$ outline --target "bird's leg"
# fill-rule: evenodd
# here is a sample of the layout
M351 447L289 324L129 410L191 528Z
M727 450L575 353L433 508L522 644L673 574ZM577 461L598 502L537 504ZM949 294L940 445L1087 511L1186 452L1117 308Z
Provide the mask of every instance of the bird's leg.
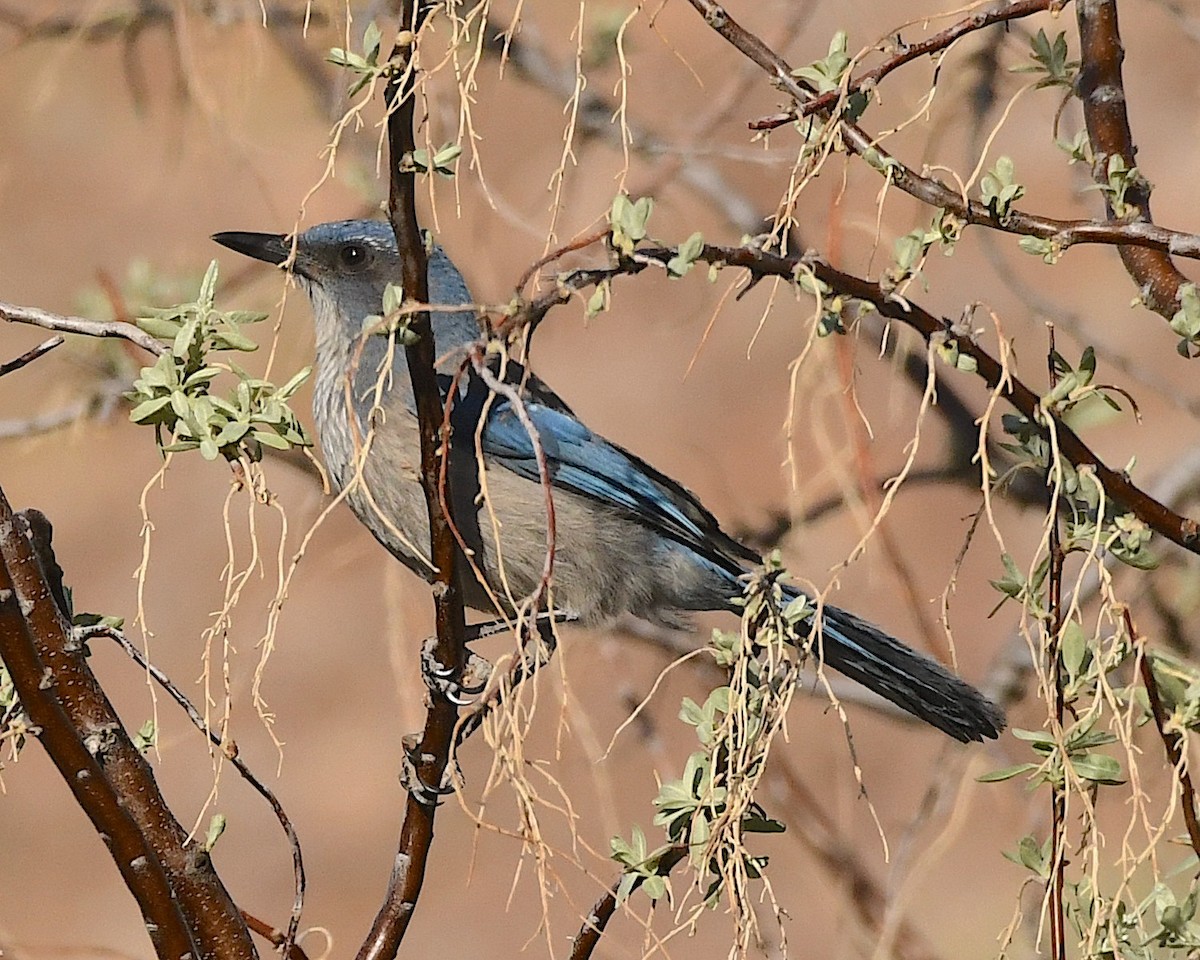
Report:
M478 654L468 651L468 660L461 677L456 681L451 680L453 672L436 659L436 638L431 637L423 644L421 654L422 674L428 689L439 692L456 705L465 706L470 704L470 697L477 696L485 689L492 670L491 664ZM572 611L556 610L538 613L527 625L535 627L543 642L553 646L553 632L547 628L552 624L572 622L578 619L578 614ZM495 635L512 628L511 622L502 618L466 626L466 643ZM539 649L537 659L543 659L544 655Z

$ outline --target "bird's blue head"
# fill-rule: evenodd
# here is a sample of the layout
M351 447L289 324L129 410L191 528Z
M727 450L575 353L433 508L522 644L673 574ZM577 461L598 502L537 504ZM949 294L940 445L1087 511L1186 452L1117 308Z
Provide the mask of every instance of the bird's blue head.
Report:
M390 223L370 220L350 220L318 224L296 236L292 270L305 286L312 302L319 343L344 343L362 336L364 317L381 314L385 285L401 283L401 267L395 239ZM473 302L464 278L442 248L434 244L428 264L429 302L433 305L454 306ZM292 254L292 238L286 235L246 232L227 232L214 235L213 240L235 251L272 264L283 265ZM438 355L476 339L480 334L474 311L434 311L431 316Z

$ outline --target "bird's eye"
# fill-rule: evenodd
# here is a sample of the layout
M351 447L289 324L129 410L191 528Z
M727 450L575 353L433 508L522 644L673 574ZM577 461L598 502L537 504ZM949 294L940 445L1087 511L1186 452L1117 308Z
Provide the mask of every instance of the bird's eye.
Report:
M340 249L338 255L343 267L353 270L359 269L367 263L368 255L366 248L360 243L346 243Z

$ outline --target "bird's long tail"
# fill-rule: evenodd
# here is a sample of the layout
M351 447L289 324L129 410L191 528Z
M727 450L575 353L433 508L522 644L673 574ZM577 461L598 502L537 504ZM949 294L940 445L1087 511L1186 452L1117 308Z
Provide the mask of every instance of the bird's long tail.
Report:
M975 688L951 673L940 664L910 648L873 625L839 608L826 604L823 608L823 628L813 640L812 649L824 664L854 680L924 721L962 742L996 738L1003 729L1005 721L1002 711Z

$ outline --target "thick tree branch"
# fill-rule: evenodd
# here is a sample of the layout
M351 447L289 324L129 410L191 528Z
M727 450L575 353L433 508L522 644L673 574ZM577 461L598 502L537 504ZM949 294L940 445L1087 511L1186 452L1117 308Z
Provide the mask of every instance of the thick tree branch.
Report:
M163 960L179 960L185 956L205 960L231 960L256 957L248 931L211 865L208 854L192 842L165 804L148 763L135 748L85 660L83 646L73 636L60 607L61 587L50 549L49 523L33 510L16 516L0 491L0 656L9 670L22 703L50 757L102 837L145 918L156 951Z
M1136 167L1136 150L1130 128L1122 76L1123 49L1119 34L1115 0L1078 0L1076 10L1080 36L1081 66L1076 83L1094 156L1093 177L1100 185L1109 184L1109 158L1120 157L1127 171ZM1188 280L1174 265L1166 251L1127 245L1119 247L1119 253L1146 306L1170 320L1178 309L1179 287ZM1138 225L1152 222L1150 207L1151 184L1143 176L1130 179L1123 201L1128 210L1127 219ZM1113 215L1112 198L1105 196L1109 216Z

